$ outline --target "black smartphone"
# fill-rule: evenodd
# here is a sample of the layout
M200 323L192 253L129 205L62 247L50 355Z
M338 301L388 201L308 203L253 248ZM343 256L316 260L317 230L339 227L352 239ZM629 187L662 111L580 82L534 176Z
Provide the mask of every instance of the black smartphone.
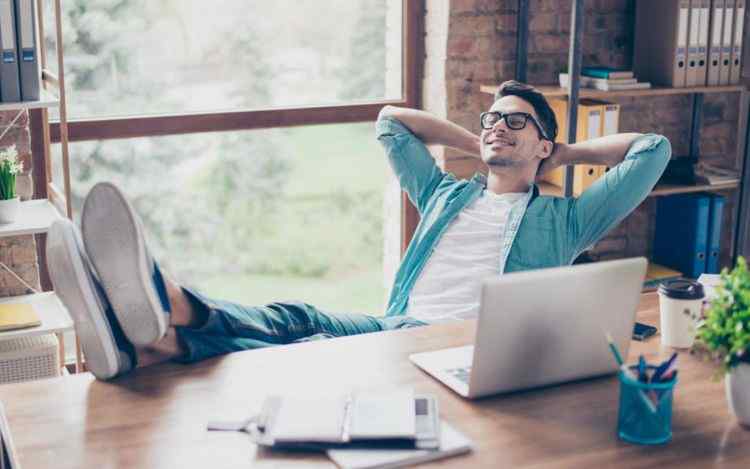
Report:
M657 328L652 326L647 325L642 323L636 322L634 328L632 338L639 341L642 341L653 335L657 332Z

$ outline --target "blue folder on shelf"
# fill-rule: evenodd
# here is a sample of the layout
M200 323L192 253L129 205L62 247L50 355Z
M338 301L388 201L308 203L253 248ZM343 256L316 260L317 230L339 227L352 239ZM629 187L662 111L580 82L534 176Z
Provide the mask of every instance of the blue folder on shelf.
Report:
M706 273L714 274L720 272L720 264L719 264L721 249L722 223L725 200L724 196L714 194L711 197L711 201L709 219L708 240L707 244L708 248L706 259Z
M696 278L707 271L706 255L708 251L708 242L709 220L711 205L711 196L707 194L681 194L659 198L657 206L656 229L653 254L654 261L682 272L686 277Z
M40 99L40 82L41 72L39 59L37 51L37 34L35 20L35 0L15 0L15 5L17 24L17 43L19 70L21 97L23 101L35 101Z
M15 8L13 0L0 0L0 102L17 102L21 100L18 59L17 61L16 39Z

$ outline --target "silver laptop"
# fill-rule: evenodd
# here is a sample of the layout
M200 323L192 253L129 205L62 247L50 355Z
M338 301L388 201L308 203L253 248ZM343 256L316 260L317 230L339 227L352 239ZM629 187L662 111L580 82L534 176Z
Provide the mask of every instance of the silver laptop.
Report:
M462 396L471 398L561 383L615 372L618 368L605 338L609 332L625 358L627 355L647 265L646 258L636 258L507 274L483 282L479 317L474 345L415 354L410 356L412 362Z

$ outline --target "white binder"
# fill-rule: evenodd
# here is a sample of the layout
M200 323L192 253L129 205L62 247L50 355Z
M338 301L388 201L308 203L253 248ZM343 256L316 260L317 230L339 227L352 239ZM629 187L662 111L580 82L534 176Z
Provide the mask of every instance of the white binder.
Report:
M728 85L730 81L731 61L731 55L733 43L733 36L734 0L724 0L726 1L724 14L721 55L720 81L720 85Z
M685 86L695 86L699 83L698 76L698 62L700 59L700 54L698 50L700 46L701 12L700 6L703 0L690 0L690 15L688 31L688 59L687 76L685 80Z
M19 74L20 78L21 97L23 101L35 101L40 99L40 86L41 72L37 46L38 42L36 37L35 4L35 0L15 0L15 4L17 15L17 25Z
M633 66L635 74L641 79L659 85L673 87L685 87L687 74L689 25L691 0L638 0L636 4L636 15L634 41L634 55Z
M742 45L744 21L745 0L736 0L735 7L733 34L733 42L731 58L730 76L729 83L732 84L738 84L740 80L742 56Z
M699 18L698 45L698 52L697 56L698 60L696 70L696 77L695 86L705 86L707 82L708 60L709 29L710 7L710 0L698 0L696 6L698 10Z
M604 110L601 135L604 136L613 135L619 133L620 104L614 103L604 103ZM606 166L601 166L598 171L598 177L603 176L610 168Z
M711 8L708 56L707 86L720 85L721 54L723 26L723 21L725 5L725 0L713 0Z
M0 0L0 102L17 102L21 100L16 44L16 34L14 0Z
M677 42L675 50L675 61L676 67L674 72L673 87L683 87L687 86L687 77L689 53L689 44L690 14L690 0L680 0L678 7L678 21L677 25L678 29Z

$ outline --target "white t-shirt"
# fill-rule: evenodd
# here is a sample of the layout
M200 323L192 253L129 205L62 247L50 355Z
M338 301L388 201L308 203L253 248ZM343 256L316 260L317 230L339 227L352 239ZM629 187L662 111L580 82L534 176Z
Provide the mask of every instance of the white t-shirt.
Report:
M525 193L513 193L497 194L484 190L483 195L460 212L443 234L411 290L407 312L409 316L430 323L478 317L481 283L484 278L500 275L504 268L503 263L505 258L502 248L503 235L512 207L524 197Z

